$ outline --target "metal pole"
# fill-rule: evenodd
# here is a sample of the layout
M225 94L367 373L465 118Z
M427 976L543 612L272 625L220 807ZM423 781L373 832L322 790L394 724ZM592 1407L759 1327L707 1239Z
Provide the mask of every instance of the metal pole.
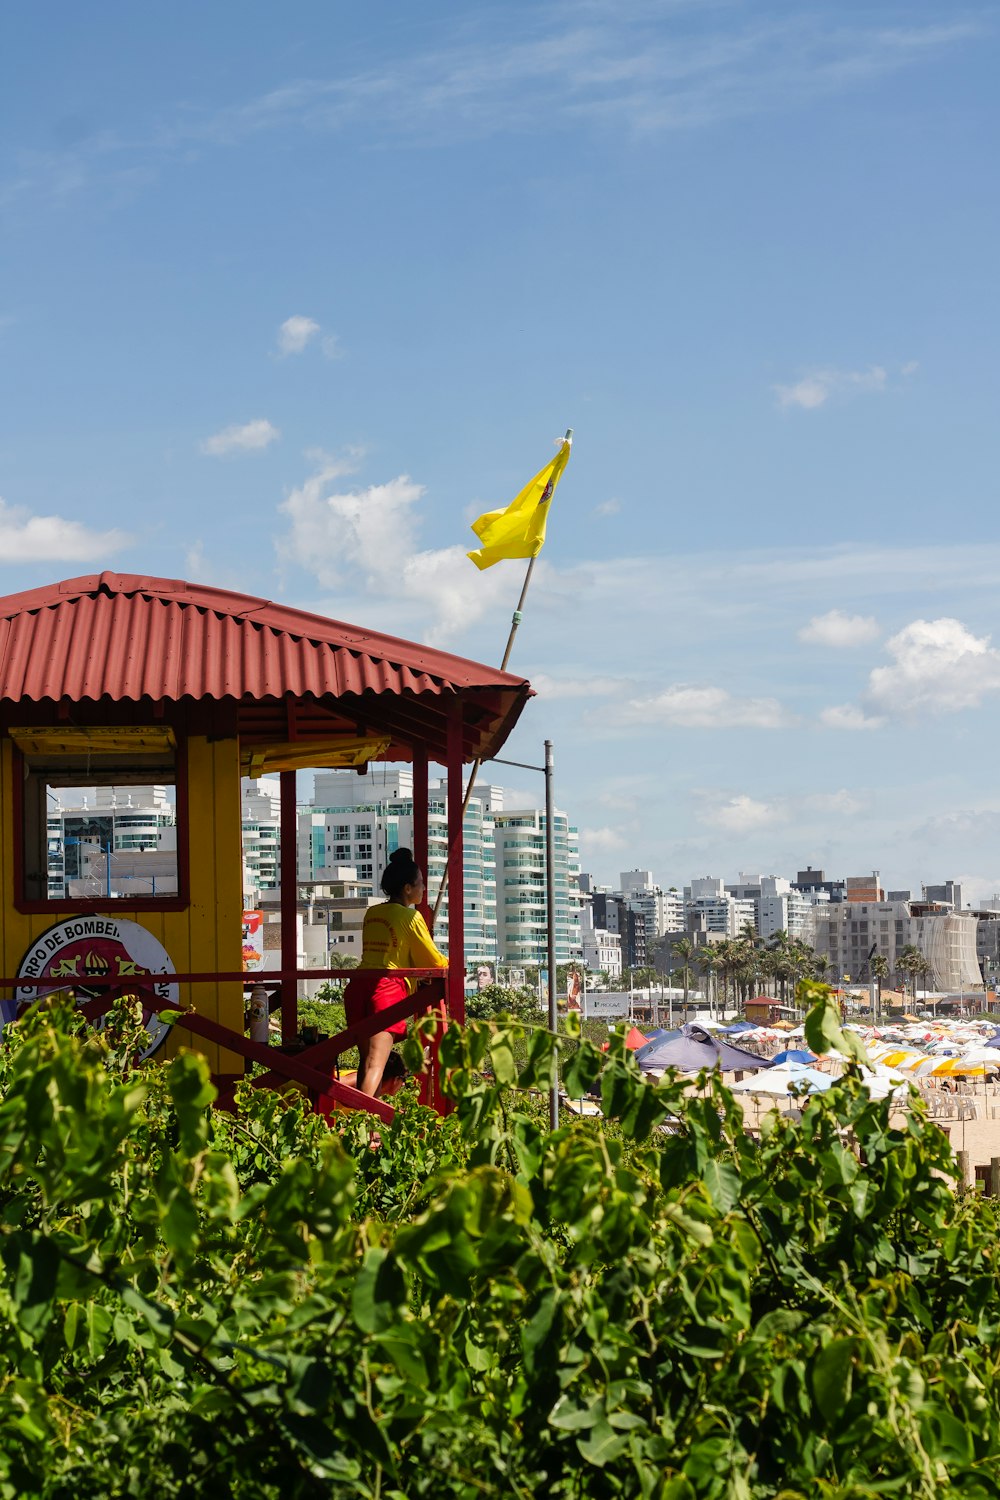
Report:
M298 966L298 902L296 774L294 770L279 771L280 802L279 843L279 876L282 970L294 972ZM296 1040L298 1033L297 996L297 980L293 977L281 980L281 1025L282 1043L287 1045Z
M554 1036L558 1037L557 987L555 933L555 858L553 772L554 763L552 742L546 739L544 761L546 832L546 896L548 939L548 998L549 1026ZM550 1097L550 1127L555 1131L559 1122L559 1096L558 1043L555 1042L554 1071Z

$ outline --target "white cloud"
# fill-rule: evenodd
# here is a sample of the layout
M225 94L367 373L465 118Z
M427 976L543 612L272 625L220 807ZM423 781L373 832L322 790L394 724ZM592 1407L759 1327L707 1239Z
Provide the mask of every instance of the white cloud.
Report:
M680 0L675 8L689 12L680 26L663 25L664 5L642 0L569 4L556 0L517 8L471 7L451 44L408 48L398 61L301 76L219 109L180 102L169 116L145 131L95 130L63 148L31 151L0 179L0 209L39 201L60 205L99 188L111 194L147 187L166 163L187 165L200 158L191 145L229 148L267 134L308 133L310 137L361 127L375 143L403 141L407 148L499 134L525 134L549 127L580 131L581 120L599 129L636 135L704 129L726 120L816 106L821 99L872 85L880 78L933 60L988 34L984 24L970 15L922 25L887 25L883 16L852 20L830 7L800 7L792 14L757 15L755 8ZM717 21L720 8L734 12L724 26Z
M867 804L861 796L845 787L831 792L815 792L786 796L755 797L745 793L734 795L719 791L701 790L694 793L693 803L702 824L736 835L791 824L799 835L808 830L827 828L832 819L847 820L864 811Z
M702 815L703 821L713 826L735 834L745 833L784 820L786 815L783 809L776 805L756 800L746 794L731 797L728 801L707 807Z
M873 365L866 370L856 371L842 371L834 369L824 369L813 372L791 385L776 384L774 388L780 408L797 407L807 410L815 409L825 404L831 396L858 393L881 393L887 388L888 374L884 367Z
M883 717L866 715L860 707L851 703L827 707L820 712L820 721L825 727L836 730L855 731L876 730L884 727L886 721Z
M948 713L979 706L986 696L1000 691L1000 651L990 645L990 637L976 637L958 620L950 617L930 621L916 620L892 637L885 646L893 662L871 671L866 700L877 712L908 718L923 712Z
M202 442L200 451L211 456L224 456L231 453L261 451L280 437L280 432L269 420L260 418L241 425L233 425L222 430Z
M21 508L10 506L0 498L0 558L6 565L42 561L62 561L85 562L97 561L130 545L133 537L119 530L93 531L79 522L58 516L33 516Z
M390 138L405 132L407 142L532 129L542 120L577 125L581 119L644 133L691 129L806 102L863 85L983 34L980 26L967 20L922 26L852 25L805 11L794 18L749 16L720 29L711 4L685 7L708 15L705 23L663 28L662 5L617 4L536 4L498 35L487 6L482 19L465 25L453 44L411 51L396 65L332 76L303 77L214 112L186 108L162 133L162 147L177 152L195 140L227 145L267 132L299 128L317 132L342 130L360 120Z
M609 696L619 691L622 685L619 679L606 677L558 678L542 672L533 673L529 674L532 685L540 696L548 700L561 699L586 699Z
M725 729L737 727L775 729L789 726L794 720L775 698L739 698L720 688L707 686L701 687L679 684L673 685L650 697L631 700L625 714L632 722L657 723L697 729Z
M188 547L185 554L185 577L190 580L199 581L205 580L209 575L209 570L204 545L202 539L196 539Z
M878 635L879 627L873 616L847 615L836 608L823 615L815 616L798 633L799 639L804 642L835 647L851 647L866 643Z
M811 793L802 799L802 809L827 815L852 816L864 810L866 802L855 793L845 788L829 793Z
M613 516L619 513L621 509L621 501L616 498L610 498L595 506L593 513L595 516L603 518Z
M278 333L278 350L281 355L285 356L302 353L312 339L320 330L320 324L308 317L300 315L292 315L281 324Z
M620 852L628 847L628 841L620 829L612 827L605 827L589 829L581 826L579 833L581 851L586 857Z
M400 628L402 616L418 607L423 619L431 617L426 637L433 642L462 631L500 599L509 599L512 586L502 566L480 573L467 558L466 549L458 545L442 549L419 549L417 508L425 489L405 474L387 482L351 490L338 489L338 483L355 463L325 459L317 472L289 495L279 508L290 520L290 529L278 545L282 555L310 572L326 588L338 588L348 579L356 586L360 574L362 592L376 597L396 613L393 619L381 621L384 629Z

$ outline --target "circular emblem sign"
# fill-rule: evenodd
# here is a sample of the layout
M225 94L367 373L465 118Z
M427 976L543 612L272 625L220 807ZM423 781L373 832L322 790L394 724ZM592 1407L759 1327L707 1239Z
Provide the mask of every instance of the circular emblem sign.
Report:
M143 987L162 1000L176 1000L177 987L160 978L149 984L147 977L171 974L176 970L164 948L150 932L136 923L98 914L68 918L39 935L18 968L19 983L13 1000L0 1001L0 1012L5 1025L40 997L57 989L72 987L81 1003L106 991L88 986L88 981L101 980L121 983L130 979L147 980ZM143 1021L150 1043L139 1055L141 1060L151 1056L164 1041L169 1028L144 1001Z

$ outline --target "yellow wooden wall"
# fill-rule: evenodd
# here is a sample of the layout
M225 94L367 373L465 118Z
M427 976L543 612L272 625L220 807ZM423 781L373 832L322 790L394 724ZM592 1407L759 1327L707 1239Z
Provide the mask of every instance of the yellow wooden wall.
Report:
M184 911L133 911L125 900L107 903L109 915L137 922L153 934L167 951L177 972L238 971L242 968L242 864L240 778L238 739L187 738L187 767L190 906ZM69 904L64 912L20 913L14 908L13 747L8 737L0 741L0 974L13 977L35 938L64 917L73 915ZM180 1004L195 1006L199 1012L242 1034L244 1029L243 989L238 983L180 986ZM170 1056L181 1046L193 1047L205 1054L213 1071L241 1072L243 1063L238 1055L197 1038L178 1024L159 1056Z

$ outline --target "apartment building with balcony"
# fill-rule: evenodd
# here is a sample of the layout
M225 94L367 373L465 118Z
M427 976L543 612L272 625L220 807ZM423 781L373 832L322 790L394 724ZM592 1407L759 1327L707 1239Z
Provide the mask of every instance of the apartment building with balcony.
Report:
M497 933L502 961L521 966L547 963L547 931L545 858L546 816L536 808L519 808L494 812L496 844ZM582 956L581 946L578 833L564 813L555 810L553 824L555 907L554 930L556 961L561 964Z

